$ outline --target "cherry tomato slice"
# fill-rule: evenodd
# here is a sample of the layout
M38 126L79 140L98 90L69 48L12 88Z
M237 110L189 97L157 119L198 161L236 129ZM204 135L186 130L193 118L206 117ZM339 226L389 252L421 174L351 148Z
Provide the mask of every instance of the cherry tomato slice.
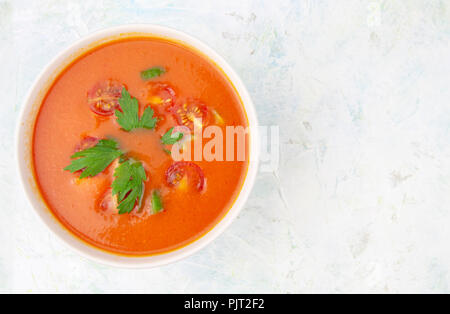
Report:
M112 80L106 80L98 83L92 87L88 94L88 103L91 110L98 115L103 116L109 116L114 114L116 109L119 108L119 99L124 85L116 81Z
M165 83L148 83L147 86L148 90L147 99L148 103L154 107L162 105L166 108L172 107L175 101L176 94L172 87Z
M194 130L195 125L200 128L205 127L209 122L209 111L206 105L199 101L194 99L190 99L180 105L175 106L172 110L173 115L179 125L188 127L189 129Z
M96 145L97 145L100 139L95 137L88 136L86 137L85 137L79 142L75 148L75 152L79 152L95 146Z
M178 187L183 181L187 180L189 186L194 187L201 192L205 187L205 179L203 171L198 165L192 162L187 162L183 161L181 162L176 162L169 167L166 171L166 181L168 185L174 187Z

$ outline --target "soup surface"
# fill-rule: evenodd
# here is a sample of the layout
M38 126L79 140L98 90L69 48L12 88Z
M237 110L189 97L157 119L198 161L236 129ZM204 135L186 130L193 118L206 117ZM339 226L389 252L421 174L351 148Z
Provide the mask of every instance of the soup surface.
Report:
M190 48L162 39L141 37L115 41L93 49L73 62L56 79L42 103L36 122L33 140L33 158L35 175L42 195L52 212L61 223L77 236L92 245L111 252L128 255L150 255L169 251L188 244L209 231L228 211L240 192L248 166L248 161L175 161L171 152L175 140L182 150L194 143L189 133L200 120L201 127L216 125L225 133L226 126L247 126L248 122L239 98L232 85L220 69L208 59ZM113 140L123 155L113 156L105 169L91 176L83 177L89 166L80 170L68 169L69 165L83 159L83 152L98 148L101 140ZM120 175L117 169L127 162L141 165L146 174L141 184L134 185L138 198L125 189L121 198L133 198L131 208L119 214L119 194L114 194L111 188ZM128 114L123 100L127 93L138 102L141 120L149 107L154 111L153 120L145 126L129 130L118 120L118 116ZM181 133L170 129L179 125L186 126ZM130 174L128 184L139 177L135 174ZM74 158L74 152L82 153ZM203 140L203 148L208 140Z

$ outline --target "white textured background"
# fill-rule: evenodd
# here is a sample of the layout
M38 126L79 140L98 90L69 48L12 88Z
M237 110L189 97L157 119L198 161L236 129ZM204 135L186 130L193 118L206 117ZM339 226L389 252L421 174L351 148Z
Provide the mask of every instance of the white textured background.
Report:
M0 0L0 292L377 292L449 292L450 286L450 44L450 1L426 0L280 0L254 1L166 0L148 1L70 0ZM260 174L251 197L239 218L217 241L196 255L179 263L156 269L135 271L116 269L95 264L74 254L52 236L36 218L18 186L13 160L13 131L25 93L37 75L56 53L80 37L104 27L137 22L155 23L177 28L200 38L224 56L243 78L254 100L261 124L280 125L281 145L279 172Z

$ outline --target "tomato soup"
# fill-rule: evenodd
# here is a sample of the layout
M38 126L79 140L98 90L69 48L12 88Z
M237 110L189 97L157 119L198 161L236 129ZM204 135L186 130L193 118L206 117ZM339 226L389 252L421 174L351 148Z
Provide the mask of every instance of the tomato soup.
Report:
M210 60L196 51L179 43L157 38L134 37L114 41L94 48L71 63L54 81L42 103L36 120L33 141L33 159L35 175L41 194L55 217L72 233L93 246L117 254L143 256L167 252L181 247L199 238L213 228L232 206L240 191L248 168L248 160L174 160L173 151L184 152L193 147L198 135L193 131L212 126L226 134L225 129L230 126L247 126L248 122L239 96L225 74ZM202 147L209 141L203 138Z

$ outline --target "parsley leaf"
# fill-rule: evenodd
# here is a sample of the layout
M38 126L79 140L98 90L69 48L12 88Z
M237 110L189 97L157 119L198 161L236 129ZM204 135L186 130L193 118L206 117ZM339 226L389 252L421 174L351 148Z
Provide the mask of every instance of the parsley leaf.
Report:
M166 71L164 68L160 67L153 67L151 68L150 68L141 72L141 78L144 80L149 80L153 78L158 77L167 72Z
M154 190L152 194L152 210L154 214L161 212L163 210L163 206L162 201L159 192L160 191Z
M112 194L117 195L119 214L130 213L134 208L137 201L140 209L144 191L144 182L147 178L144 167L141 162L132 162L128 160L120 164L116 169L114 173L115 179L112 184Z
M118 110L114 111L117 118L117 121L124 131L130 131L139 128L152 129L156 126L157 120L154 116L154 112L151 107L147 107L144 112L140 120L138 114L139 110L139 106L138 102L136 98L132 98L128 91L123 87L121 98L119 98L119 103L122 111Z
M180 132L175 132L177 133L172 134L174 128L173 127L170 129L162 136L161 141L163 144L168 145L172 145L179 141L183 138L184 134Z
M139 127L142 128L150 129L154 129L158 120L158 119L154 117L154 111L151 107L147 107L144 111L144 112L141 118Z
M72 161L70 165L63 169L73 173L77 171L82 170L80 178L92 177L100 173L106 169L112 162L123 154L118 148L117 142L113 140L100 140L98 144L93 147L86 149L76 153L71 156Z

